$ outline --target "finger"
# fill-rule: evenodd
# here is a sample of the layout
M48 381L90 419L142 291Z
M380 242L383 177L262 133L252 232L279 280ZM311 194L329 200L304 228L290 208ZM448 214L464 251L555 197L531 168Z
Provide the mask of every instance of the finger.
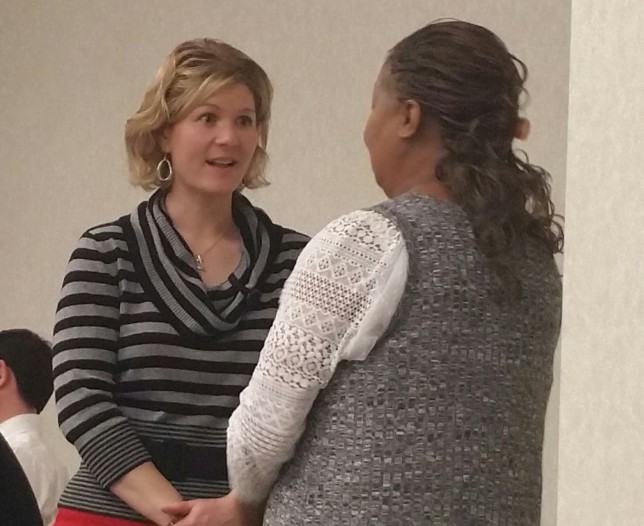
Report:
M177 519L173 519L167 526L188 526L188 522L186 517L182 517L184 518Z
M172 515L177 515L184 516L190 513L194 505L194 501L181 501L179 502L173 503L162 506L161 510L165 513Z

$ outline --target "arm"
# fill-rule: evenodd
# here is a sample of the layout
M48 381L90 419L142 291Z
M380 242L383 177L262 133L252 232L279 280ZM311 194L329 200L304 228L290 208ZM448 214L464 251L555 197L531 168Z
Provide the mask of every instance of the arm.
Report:
M181 496L161 473L157 469L153 463L148 461L131 470L111 485L110 490L139 513L158 525L165 526L171 521L172 515L166 513L161 509L169 503L182 500Z
M306 417L320 390L327 385L340 359L364 359L388 325L403 290L407 267L406 251L400 234L389 220L374 212L361 211L350 214L332 223L313 239L302 253L282 293L279 310L250 383L240 396L240 405L231 417L228 432L228 466L232 492L231 499L246 503L260 503L267 497L281 467L293 454L296 443L304 430ZM383 304L392 305L390 309L382 309Z
M84 461L103 486L109 488L134 509L158 524L166 525L171 518L160 510L161 501L175 501L181 497L153 465L149 454L113 399L114 379L118 349L120 300L118 256L119 250L126 250L125 243L116 235L100 240L88 233L81 238L69 261L58 307L54 332L54 381L59 423L62 431L79 452Z

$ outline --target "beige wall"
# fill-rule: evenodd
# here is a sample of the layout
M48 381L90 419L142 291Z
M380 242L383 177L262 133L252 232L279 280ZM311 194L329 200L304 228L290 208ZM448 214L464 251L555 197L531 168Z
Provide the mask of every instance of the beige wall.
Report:
M638 0L573 0L567 190L567 243L564 286L564 328L562 338L558 524L562 526L641 526L644 522L644 298L644 149L642 143L642 128L644 121L644 64L641 51L644 46L644 3Z
M532 121L532 135L526 146L534 162L544 165L554 176L555 201L562 210L566 161L568 58L570 22L569 0L340 0L324 2L293 0L263 2L259 0L217 1L63 1L5 0L0 3L0 211L0 291L0 327L27 326L49 336L62 273L72 245L84 229L127 212L144 196L126 183L122 136L123 122L136 108L144 89L164 55L179 41L197 36L215 36L240 47L264 66L275 83L276 93L269 149L272 160L269 174L274 186L249 195L277 220L311 234L340 213L380 201L383 197L373 182L361 137L362 127L369 110L371 87L385 53L395 42L424 23L440 17L456 17L488 26L504 39L512 51L528 64L531 74L528 86L533 96L526 113ZM556 524L558 386L556 382L549 413L544 464L544 525ZM62 454L74 465L75 455L59 436L51 434ZM54 431L52 410L47 415Z

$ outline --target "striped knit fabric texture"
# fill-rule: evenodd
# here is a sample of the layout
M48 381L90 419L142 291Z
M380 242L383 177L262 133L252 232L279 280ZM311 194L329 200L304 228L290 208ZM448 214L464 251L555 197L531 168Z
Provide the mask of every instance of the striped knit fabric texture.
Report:
M264 524L271 526L310 525L539 526L541 490L541 454L546 406L552 379L553 354L559 334L561 313L561 281L551 253L535 245L528 246L519 266L523 287L521 300L511 305L493 302L492 279L483 256L477 248L466 214L454 204L418 195L404 195L374 208L393 220L403 234L409 256L408 283L393 322L365 361L340 363L330 383L315 402L293 461L284 469L268 501Z
M276 312L280 291L308 237L272 223L263 211L252 206L244 197L236 194L233 205L234 217L244 245L241 263L226 283L207 288L199 277L193 256L164 211L162 195L158 192L129 215L86 231L70 258L58 306L54 335L54 367L56 400L61 430L81 454L82 464L61 498L61 506L128 519L143 519L109 491L109 486L130 470L151 459L144 440L174 441L183 445L216 448L225 456L227 419L238 404L238 395L247 385ZM179 481L171 481L186 499L224 495L228 489L226 477L206 480L189 476Z

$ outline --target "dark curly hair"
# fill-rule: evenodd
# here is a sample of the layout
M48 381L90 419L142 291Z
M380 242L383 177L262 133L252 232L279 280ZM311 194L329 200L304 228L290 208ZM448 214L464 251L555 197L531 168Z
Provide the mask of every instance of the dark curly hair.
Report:
M468 214L479 249L487 258L497 285L498 299L517 299L521 292L517 254L524 249L527 238L536 238L552 254L563 251L563 229L554 210L548 172L517 155L512 146L519 119L520 98L528 72L525 64L510 53L502 41L488 29L470 23L449 20L433 22L405 38L389 51L386 63L400 98L414 100L420 105L423 125L438 125L446 154L437 167L436 176L450 191L454 199Z

